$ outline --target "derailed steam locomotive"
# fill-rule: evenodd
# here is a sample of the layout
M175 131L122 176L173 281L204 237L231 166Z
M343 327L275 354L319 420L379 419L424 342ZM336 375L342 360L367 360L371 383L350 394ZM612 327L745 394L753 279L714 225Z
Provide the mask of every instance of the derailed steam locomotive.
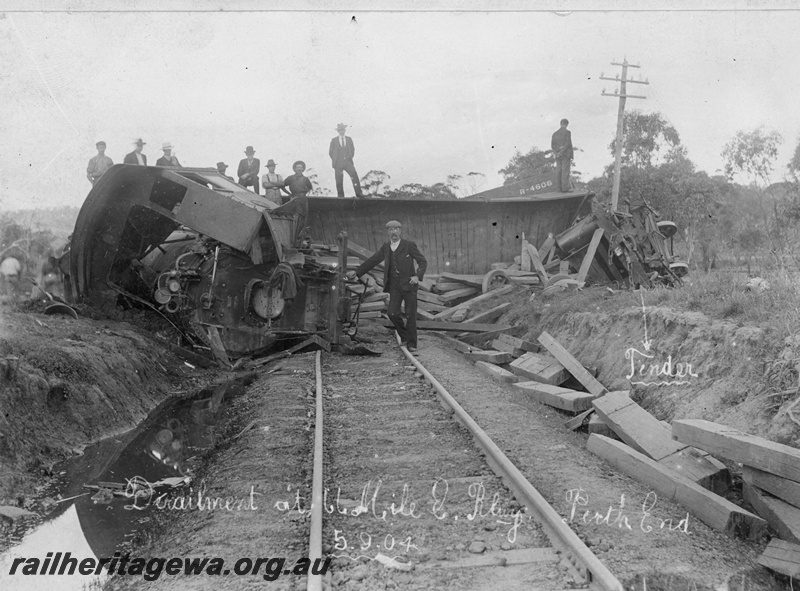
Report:
M100 308L121 300L161 313L193 346L220 343L230 358L253 354L270 348L279 339L318 335L337 345L344 325L349 319L349 300L342 289L346 264L313 256L303 233L308 212L307 199L299 198L279 207L241 187L212 169L180 169L117 165L108 170L90 192L80 212L71 241L67 299ZM346 252L346 236L341 235L341 256Z

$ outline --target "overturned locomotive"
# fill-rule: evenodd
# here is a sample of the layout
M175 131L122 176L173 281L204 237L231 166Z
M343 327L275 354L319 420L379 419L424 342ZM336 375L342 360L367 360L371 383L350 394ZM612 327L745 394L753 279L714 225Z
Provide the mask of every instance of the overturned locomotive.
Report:
M346 262L314 256L304 232L308 209L307 199L299 198L279 207L236 184L212 169L179 169L117 165L108 170L89 193L77 220L70 250L68 300L101 308L121 301L160 313L193 346L211 348L220 345L231 358L267 350L280 340L317 334L336 345L349 318L349 299L344 296L343 284ZM340 235L342 257L346 251L346 235Z

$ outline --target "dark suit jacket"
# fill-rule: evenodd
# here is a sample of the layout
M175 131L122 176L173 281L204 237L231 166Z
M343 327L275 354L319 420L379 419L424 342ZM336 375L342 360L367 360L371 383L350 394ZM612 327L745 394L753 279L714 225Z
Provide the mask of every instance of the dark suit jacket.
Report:
M409 283L411 277L416 275L421 282L427 267L427 262L415 243L401 238L396 254L399 268L400 284L400 291L415 291L417 287ZM385 241L379 250L357 268L355 272L359 277L373 268L381 262L384 262L384 290L389 288L389 269L390 257L392 253L390 243ZM417 264L417 270L414 272L414 260Z
M181 166L177 158L173 156L172 159L167 159L164 155L156 161L156 166L165 167L175 167L180 168Z
M338 135L330 141L329 154L332 160L332 167L335 169L344 167L347 162L352 163L354 155L354 144L352 138L345 136L345 145L343 148L340 144L339 136Z
M135 150L125 155L123 163L126 164L133 164L138 165L139 163L136 155ZM147 165L147 159L146 155L142 153L141 155L143 159L145 165Z
M567 158L571 159L574 157L573 148L571 140L571 132L564 127L560 127L553 135L551 141L551 148L554 153L556 158Z
M238 168L237 174L240 179L244 174L249 172L254 176L258 175L260 168L260 160L256 158L253 158L253 162L251 166L248 163L248 159L246 158L240 161Z

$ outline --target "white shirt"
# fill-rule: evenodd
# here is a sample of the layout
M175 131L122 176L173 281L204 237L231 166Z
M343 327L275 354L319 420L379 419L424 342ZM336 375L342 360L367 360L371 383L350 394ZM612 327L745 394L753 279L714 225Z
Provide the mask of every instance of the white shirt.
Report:
M346 143L345 141L345 137L344 136L340 136L340 145L343 147L345 147Z
M393 252L398 248L400 240L399 242L399 240L395 242L394 241L390 241L390 247Z
M137 152L135 153L138 161L138 164L144 166L145 164L144 160L141 154L142 153Z

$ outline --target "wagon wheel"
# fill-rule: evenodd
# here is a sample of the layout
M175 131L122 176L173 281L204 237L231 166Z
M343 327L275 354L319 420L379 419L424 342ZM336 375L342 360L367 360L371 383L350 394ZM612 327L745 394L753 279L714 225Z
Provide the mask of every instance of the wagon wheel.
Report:
M558 274L553 276L548 279L545 285L546 288L552 286L557 282L564 279L570 279L569 275L562 274Z
M485 275L482 282L482 293L486 293L502 285L509 283L509 276L501 269L495 269Z

